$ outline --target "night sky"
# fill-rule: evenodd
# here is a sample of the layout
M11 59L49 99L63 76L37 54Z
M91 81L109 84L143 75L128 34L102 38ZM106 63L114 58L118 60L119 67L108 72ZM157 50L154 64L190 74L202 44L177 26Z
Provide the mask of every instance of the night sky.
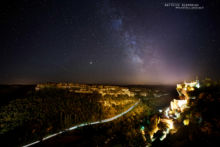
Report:
M187 80L193 80L197 76L200 78L209 77L213 79L220 79L220 39L219 6L216 0L167 0L69 0L19 0L1 2L0 7L0 34L1 38L0 49L0 84L26 84L48 82L100 83L121 84L173 84L180 81ZM173 7L166 7L164 2L171 2L196 3L204 7L204 9L193 10L185 9L176 9Z

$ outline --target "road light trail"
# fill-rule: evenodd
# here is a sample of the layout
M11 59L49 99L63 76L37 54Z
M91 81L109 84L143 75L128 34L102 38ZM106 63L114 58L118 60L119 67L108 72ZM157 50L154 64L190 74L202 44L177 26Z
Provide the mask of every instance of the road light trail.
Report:
M106 119L94 122L88 122L77 125L74 126L64 130L65 131L61 131L57 133L55 133L43 138L42 141L44 141L48 139L56 136L65 132L69 131L82 127L89 125L92 125L104 123L112 121L124 115L130 111L139 104L140 100L140 98L135 104L125 111L111 118ZM22 147L27 147L31 146L40 142L40 140L33 142Z

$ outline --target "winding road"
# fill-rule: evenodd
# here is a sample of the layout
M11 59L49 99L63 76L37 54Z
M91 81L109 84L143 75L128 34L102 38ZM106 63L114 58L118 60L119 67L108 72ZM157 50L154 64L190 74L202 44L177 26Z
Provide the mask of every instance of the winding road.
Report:
M68 128L63 131L58 132L43 138L42 141L44 141L48 139L56 136L65 132L69 131L82 127L89 125L92 125L104 123L112 121L124 115L130 111L140 103L140 98L137 102L128 109L125 111L113 117L106 119L94 122L88 122L73 126L73 127ZM22 147L27 147L31 146L40 142L40 140L33 142Z

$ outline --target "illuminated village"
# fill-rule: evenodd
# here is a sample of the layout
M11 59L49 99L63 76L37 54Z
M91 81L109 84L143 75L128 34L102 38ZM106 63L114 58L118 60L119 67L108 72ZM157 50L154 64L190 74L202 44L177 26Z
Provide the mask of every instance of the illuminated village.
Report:
M190 122L188 118L181 120L183 119L180 120L181 113L183 113L185 109L189 108L189 104L191 100L195 99L195 97L190 97L187 93L195 90L195 88L200 88L200 85L198 80L195 81L189 83L185 82L182 84L177 84L177 88L176 89L179 95L179 99L174 99L170 102L170 106L163 110L160 109L159 111L160 115L154 115L156 116L152 118L153 125L152 123L152 129L148 132L145 132L144 126L141 127L141 131L143 139L146 141L148 145L155 140L154 135L155 134L159 131L162 131L162 136L159 137L160 141L163 141L169 133L173 134L178 131L178 127L174 126L177 121L182 121L183 124L187 126ZM146 135L146 133L148 133L150 140L147 140Z
M132 97L134 96L134 92L129 91L129 89L124 87L116 86L97 85L90 85L82 84L64 83L57 83L59 84L53 83L49 83L47 84L38 84L35 89L37 91L44 88L49 88L53 87L56 88L67 89L71 92L85 94L94 93L96 92L102 95L102 96L109 95L116 97L118 97L120 95L129 95L127 96Z

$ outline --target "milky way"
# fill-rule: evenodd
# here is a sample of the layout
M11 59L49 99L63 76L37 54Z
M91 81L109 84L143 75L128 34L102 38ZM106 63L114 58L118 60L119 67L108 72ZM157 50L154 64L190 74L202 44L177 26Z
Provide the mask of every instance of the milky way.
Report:
M151 83L171 83L183 80L188 80L197 77L195 76L201 74L193 69L194 60L191 54L198 59L198 57L192 49L187 49L189 43L193 47L192 42L187 40L183 46L179 46L176 43L183 37L180 35L184 35L183 39L187 38L184 32L187 32L189 36L191 35L193 36L197 32L192 29L188 30L184 25L192 25L194 27L199 24L190 24L189 20L191 16L176 19L175 21L176 16L170 15L170 11L167 15L159 14L164 12L156 12L160 9L166 11L162 2L157 4L157 6L153 5L146 8L152 9L155 12L148 14L148 10L144 7L140 7L142 13L139 17L136 11L132 11L132 6L131 9L125 8L124 4L119 4L114 8L115 2L106 0L103 4L101 10L104 17L109 17L108 21L104 23L105 27L112 35L112 36L118 44L121 44L121 49L125 56L123 57L126 61L126 66L130 68L130 73L135 77L133 82L144 83L148 82ZM149 26L147 22L141 24L141 19L145 19L142 21L148 21L153 26ZM175 13L179 13L180 16L187 12L177 12ZM195 17L200 14L191 14ZM185 60L181 62L181 58L185 58ZM139 9L134 6L133 9ZM165 42L167 37L169 41ZM155 17L154 20L150 18ZM202 12L195 12L198 13L204 13ZM159 18L160 16L165 18ZM172 26L177 23L174 27ZM184 53L181 55L182 51ZM161 22L158 20L161 19ZM165 51L168 50L168 53ZM193 43L197 44L196 42ZM169 63L174 62L176 63Z

